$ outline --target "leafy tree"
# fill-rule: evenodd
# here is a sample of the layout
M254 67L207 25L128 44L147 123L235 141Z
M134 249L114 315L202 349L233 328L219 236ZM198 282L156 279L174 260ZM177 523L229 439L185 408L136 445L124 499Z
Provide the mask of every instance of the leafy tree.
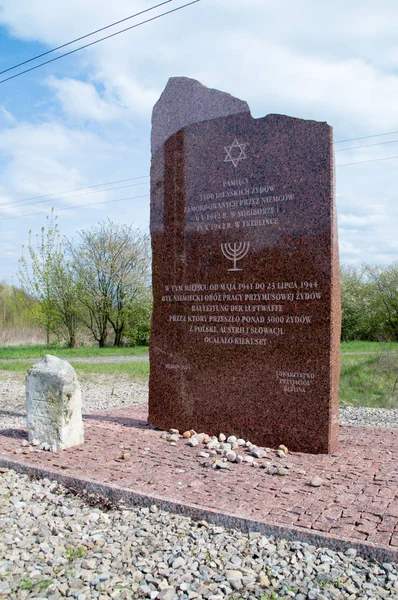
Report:
M381 266L363 265L359 267L347 266L342 266L341 271L342 305L342 340L360 339L377 341L391 339L398 340L398 263L387 266Z
M151 323L152 309L152 296L151 289L147 288L138 297L128 314L128 321L125 333L126 338L130 345L148 345L149 341Z
M129 226L116 224L108 220L86 231L80 231L80 244L68 242L68 250L73 258L73 266L78 283L80 299L85 308L84 321L100 347L104 347L109 334L109 325L114 330L114 345L121 345L128 326L131 312L149 285L149 237Z
M372 302L369 296L369 291L368 286L364 278L365 267L349 266L341 266L341 282L342 304L342 339L346 341L356 339L370 339L371 335L371 306Z
M386 336L398 341L398 262L385 266L366 266L365 272L372 287L373 293L373 303L374 314L379 316L379 323L381 323L383 332Z
M35 322L35 318L34 311L36 303L35 299L27 295L23 290L13 286L11 286L4 282L0 282L0 324L1 328L23 327L33 325Z
M78 296L69 262L67 261L61 241L57 220L53 210L47 220L47 227L42 227L40 236L36 235L36 244L32 239L32 231L29 232L28 255L23 250L18 275L22 288L26 294L37 299L38 303L38 309L37 314L39 322L45 326L47 345L49 341L51 332L57 334L66 333L68 337L68 346L73 348L76 344L76 334L78 319Z

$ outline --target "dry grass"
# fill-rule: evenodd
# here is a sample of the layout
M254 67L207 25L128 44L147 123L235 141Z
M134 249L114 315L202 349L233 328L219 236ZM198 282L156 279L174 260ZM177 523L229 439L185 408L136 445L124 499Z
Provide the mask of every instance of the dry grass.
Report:
M31 326L32 327L25 327L5 328L0 330L0 346L32 345L45 344L46 340L43 328Z

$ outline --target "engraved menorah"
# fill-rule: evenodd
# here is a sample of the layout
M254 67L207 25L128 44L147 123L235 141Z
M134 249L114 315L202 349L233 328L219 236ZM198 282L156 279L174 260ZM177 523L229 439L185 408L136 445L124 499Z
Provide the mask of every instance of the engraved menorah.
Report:
M233 260L233 268L227 270L229 271L238 271L243 270L236 267L236 262L246 256L250 246L249 242L242 242L236 243L221 243L221 250L224 256L229 260Z

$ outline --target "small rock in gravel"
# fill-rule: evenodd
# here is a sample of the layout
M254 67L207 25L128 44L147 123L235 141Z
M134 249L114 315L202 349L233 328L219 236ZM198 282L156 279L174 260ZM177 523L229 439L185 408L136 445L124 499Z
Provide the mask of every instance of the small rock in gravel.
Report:
M210 456L210 454L208 452L202 451L199 453L199 457L205 458L209 458Z
M259 577L259 582L261 587L263 587L268 588L271 584L269 577L263 572L260 572Z
M280 458L281 458L285 457L285 453L282 449L278 449L276 452L277 456Z
M272 466L267 468L267 473L270 475L276 475L278 471L278 469L276 467Z
M254 457L250 455L248 455L243 457L243 462L252 463L254 462Z
M285 476L289 474L289 470L285 468L281 467L280 466L277 470L277 475L281 476Z
M188 445L192 447L196 447L199 446L199 442L197 438L195 437L191 437L188 441Z
M237 456L235 452L231 450L232 451L227 452L226 456L227 460L228 461L234 463L232 462L236 462L236 458Z
M185 431L183 434L183 438L188 439L192 437L191 431Z
M172 429L169 429L169 434L172 435L179 435L179 430L174 428L170 428Z
M253 447L252 447L250 451L252 456L255 458L261 459L266 457L266 451L262 448L260 448L255 446Z
M229 469L227 462L224 462L220 460L218 460L211 466L215 469Z
M220 442L224 442L226 441L226 437L225 434L221 433L220 433L218 437L218 441Z
M285 455L288 454L288 449L285 445L281 444L282 445L279 445L278 449L283 451Z
M235 570L227 570L226 572L226 576L228 580L233 579L242 579L243 575L241 571Z
M206 446L209 450L217 449L219 446L219 442L217 441L212 440L208 442Z
M318 476L316 475L310 480L309 485L312 487L320 487L323 483L322 479Z

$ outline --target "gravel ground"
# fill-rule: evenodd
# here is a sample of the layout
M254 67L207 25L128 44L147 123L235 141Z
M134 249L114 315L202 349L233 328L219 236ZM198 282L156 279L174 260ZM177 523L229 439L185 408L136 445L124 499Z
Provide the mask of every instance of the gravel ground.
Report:
M156 507L127 510L95 495L79 496L49 480L37 480L0 468L0 598L50 600L67 597L79 600L118 598L143 598L164 600L243 599L277 600L283 598L305 600L398 598L398 565L377 563L357 557L354 549L342 553L301 543L264 537L254 533L246 534L160 511ZM84 411L89 412L147 402L147 385L124 377L93 376L82 381ZM18 374L0 373L0 428L25 426L24 377ZM341 421L347 423L398 427L398 411L346 408L341 411Z
M97 496L80 497L70 494L65 488L47 480L32 480L27 476L3 469L0 475L0 598L55 600L66 596L80 600L118 598L182 599L265 599L292 598L304 600L398 598L398 565L376 563L357 557L353 548L342 553L297 542L268 538L255 533L246 534L160 511L156 507L126 510L108 505Z

